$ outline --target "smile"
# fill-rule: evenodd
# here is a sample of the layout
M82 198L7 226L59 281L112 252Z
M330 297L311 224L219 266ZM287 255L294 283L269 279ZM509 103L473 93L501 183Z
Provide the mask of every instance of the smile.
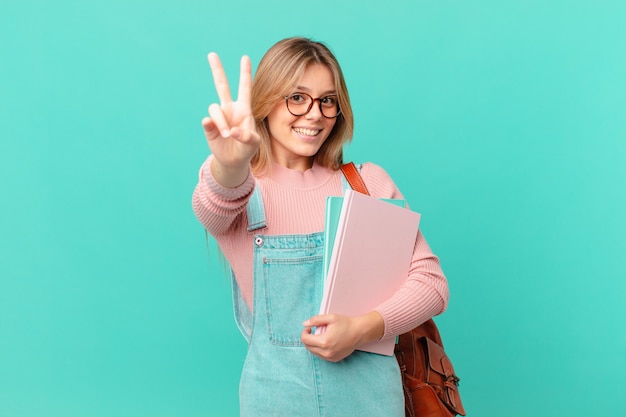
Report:
M298 128L294 127L293 130L298 134L304 135L307 136L317 136L321 131L321 129L316 129Z

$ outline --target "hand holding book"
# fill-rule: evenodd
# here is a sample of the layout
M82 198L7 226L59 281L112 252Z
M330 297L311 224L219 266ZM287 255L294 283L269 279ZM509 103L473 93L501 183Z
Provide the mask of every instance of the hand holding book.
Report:
M373 311L362 316L352 317L335 314L317 315L304 322L305 328L301 336L302 341L310 352L321 358L331 362L337 362L348 356L361 345L380 339L384 332L384 324L382 316L378 312ZM315 335L311 334L313 327L323 327L327 330L323 334Z

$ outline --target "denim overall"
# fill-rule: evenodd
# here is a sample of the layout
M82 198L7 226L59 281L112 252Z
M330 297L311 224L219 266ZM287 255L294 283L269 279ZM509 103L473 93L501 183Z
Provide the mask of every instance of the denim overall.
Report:
M404 417L404 398L399 370L395 357L356 351L338 363L327 362L310 353L301 342L302 322L318 313L323 287L323 260L324 240L322 232L304 235L269 236L255 233L253 238L254 254L254 306L252 315L243 298L233 275L233 301L237 325L249 344L240 382L240 415L247 417L267 416L344 417ZM257 186L247 206L249 232L256 233L266 226L264 207L260 191ZM344 189L349 186L344 179Z

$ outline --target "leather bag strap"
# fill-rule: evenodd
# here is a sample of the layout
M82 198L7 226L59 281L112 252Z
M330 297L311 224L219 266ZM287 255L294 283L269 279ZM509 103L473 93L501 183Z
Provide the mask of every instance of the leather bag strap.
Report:
M353 162L349 162L341 166L341 169L346 179L352 188L354 190L363 194L370 195L368 190L357 168Z

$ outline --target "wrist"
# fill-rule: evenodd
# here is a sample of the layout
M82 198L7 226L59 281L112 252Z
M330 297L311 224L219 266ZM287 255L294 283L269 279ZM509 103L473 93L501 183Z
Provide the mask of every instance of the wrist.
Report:
M249 164L229 166L221 164L214 156L210 165L211 176L212 175L217 183L226 188L236 188L243 184L247 179L250 173L250 168Z
M372 311L357 318L357 326L359 334L359 344L361 344L379 340L383 337L385 328L383 317L376 311Z

